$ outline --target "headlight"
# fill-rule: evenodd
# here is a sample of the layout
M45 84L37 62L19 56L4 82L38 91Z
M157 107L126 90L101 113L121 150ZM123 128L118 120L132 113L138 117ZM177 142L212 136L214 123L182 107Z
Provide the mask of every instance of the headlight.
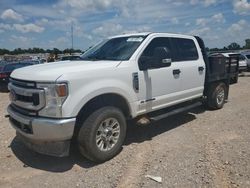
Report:
M68 88L67 83L38 83L36 88L40 88L44 89L45 93L45 98L46 104L44 108L40 111L39 110L39 114L40 116L51 117L61 117L62 115L62 106L68 95Z

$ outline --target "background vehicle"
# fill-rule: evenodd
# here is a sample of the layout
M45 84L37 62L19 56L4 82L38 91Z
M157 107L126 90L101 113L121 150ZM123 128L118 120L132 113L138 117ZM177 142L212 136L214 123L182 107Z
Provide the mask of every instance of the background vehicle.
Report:
M11 63L13 62L5 61L1 61L0 64L0 71L2 71L4 66L10 63Z
M41 60L26 60L24 61L19 61L19 63L28 63L34 65L39 64L43 64L43 61Z
M24 63L7 63L1 68L0 73L0 83L1 87L6 87L6 89L9 82L10 74L16 69L28 66L33 65L32 63L26 63L22 62Z
M120 152L126 135L127 119L137 119L146 118L150 121L155 121L196 107L204 101L210 109L221 109L228 97L230 84L237 82L238 74L238 54L233 54L227 57L207 57L203 41L198 37L177 34L161 33L137 33L112 37L98 44L83 54L80 61L69 62L69 61L32 66L16 70L12 73L9 86L11 103L8 109L10 122L17 131L17 136L30 148L40 153L57 156L68 156L71 141L76 140L81 153L90 160L97 162L102 162L110 159Z
M3 67L9 62L1 61L0 64L0 71L2 71Z
M242 52L241 54L244 58L247 64L247 68L249 72L250 70L250 52Z
M247 61L246 57L242 55L240 55L239 58L239 72L247 71L248 68Z

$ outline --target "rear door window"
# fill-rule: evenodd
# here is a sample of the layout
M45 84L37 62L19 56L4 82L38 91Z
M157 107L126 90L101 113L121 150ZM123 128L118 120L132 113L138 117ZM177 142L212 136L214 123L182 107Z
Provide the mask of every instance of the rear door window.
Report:
M186 61L197 60L198 58L198 52L195 44L193 40L192 39L176 38L171 38L172 42L176 49L175 52L175 56L174 60L177 61Z

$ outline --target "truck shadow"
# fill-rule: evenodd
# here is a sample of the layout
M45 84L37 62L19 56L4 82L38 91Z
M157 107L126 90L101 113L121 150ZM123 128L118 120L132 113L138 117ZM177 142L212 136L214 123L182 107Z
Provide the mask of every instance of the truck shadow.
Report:
M69 170L72 169L75 164L76 164L84 168L90 168L96 165L96 164L90 161L89 161L81 156L76 147L72 147L70 153L71 154L67 157L56 157L44 155L35 152L29 149L16 137L12 140L10 146L15 156L22 162L24 167L29 167L46 171L53 172L64 172Z
M133 123L128 126L127 136L126 138L125 145L128 145L132 143L138 143L150 140L156 136L164 133L171 130L184 125L187 123L192 121L196 119L196 114L200 114L205 112L206 110L204 106L200 106L200 107L195 108L185 113L182 113L163 119L159 121L153 122L147 125L137 126L133 124Z
M24 165L24 167L29 167L46 171L53 172L64 172L72 169L75 164L83 168L91 168L98 165L98 164L92 162L82 157L78 151L76 147L72 147L70 153L69 157L64 157L62 158L43 155L32 151L27 148L19 141L16 136L12 141L9 147L11 148L14 154ZM151 139L156 136L164 133L165 132L181 126L197 118L195 115L205 112L205 108L202 106L194 109L186 113L182 113L145 126L136 126L133 122L129 122L126 140L125 141L125 145L128 145L132 143L140 143Z

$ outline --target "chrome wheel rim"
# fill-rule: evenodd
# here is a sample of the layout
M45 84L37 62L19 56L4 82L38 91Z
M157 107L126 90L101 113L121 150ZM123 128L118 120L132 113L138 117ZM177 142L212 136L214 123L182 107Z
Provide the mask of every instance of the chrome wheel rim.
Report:
M96 146L102 151L108 151L112 149L117 143L120 135L120 125L117 119L113 118L110 118L106 119L100 123L99 127L96 132Z
M225 92L223 88L220 88L218 92L216 100L217 100L217 104L220 105L224 102Z

